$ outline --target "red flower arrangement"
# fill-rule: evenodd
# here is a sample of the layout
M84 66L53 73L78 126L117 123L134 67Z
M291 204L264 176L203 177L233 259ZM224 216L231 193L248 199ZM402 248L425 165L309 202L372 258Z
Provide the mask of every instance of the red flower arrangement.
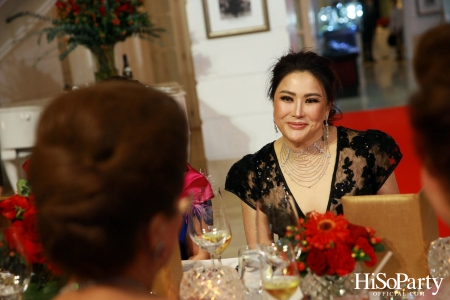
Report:
M24 295L24 299L33 299L36 292L43 291L39 294L46 296L42 299L49 299L56 294L60 285L58 281L59 271L50 265L47 261L43 253L43 249L38 237L38 233L36 223L36 209L33 195L27 180L20 178L17 184L18 193L4 200L0 201L0 214L10 221L10 225L0 235L0 265L7 265L11 266L21 264L28 264L31 268L33 274L26 294ZM29 160L27 160L22 167L28 175L28 170ZM31 297L27 298L27 293Z
M357 261L364 261L367 266L371 267L375 265L377 261L376 252L384 251L384 246L381 244L382 238L375 236L375 231L369 227L363 227L348 222L342 214L337 216L330 212L323 214L312 212L305 217L298 220L298 226L288 226L286 235L302 253L297 260L299 270L303 276L307 274L308 268L318 276L329 275L345 276L353 271Z
M88 0L60 0L55 2L58 18L52 18L29 12L19 12L6 19L8 23L22 16L31 16L42 20L51 22L52 26L47 27L37 32L38 36L46 35L48 42L52 41L57 37L67 36L67 48L61 53L60 58L62 60L79 45L85 46L95 53L96 51L107 46L112 46L119 41L123 41L132 35L136 35L140 38L148 40L152 40L157 37L163 30L157 27L151 22L148 14L144 8L143 0L100 0L96 1Z

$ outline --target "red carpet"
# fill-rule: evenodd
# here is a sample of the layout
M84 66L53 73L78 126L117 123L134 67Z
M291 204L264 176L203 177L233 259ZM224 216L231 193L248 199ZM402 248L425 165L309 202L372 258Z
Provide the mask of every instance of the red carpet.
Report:
M392 136L400 147L403 157L398 167L396 168L395 173L399 188L401 194L414 193L419 192L421 188L420 173L420 162L415 154L412 142L412 135L406 106L396 107L363 111L344 113L342 119L335 122L335 125L361 130L370 129L377 129L385 132ZM450 236L450 228L439 220L439 232L441 237Z

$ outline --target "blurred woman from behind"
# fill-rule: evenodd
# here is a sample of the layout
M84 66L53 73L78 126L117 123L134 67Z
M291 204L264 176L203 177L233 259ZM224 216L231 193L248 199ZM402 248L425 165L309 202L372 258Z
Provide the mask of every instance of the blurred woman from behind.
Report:
M182 220L178 207L187 156L187 122L184 114L174 100L164 94L136 83L111 81L64 94L53 101L44 111L38 126L36 146L31 157L30 180L35 196L38 213L38 225L41 241L49 260L70 276L70 280L55 299L156 299L150 295L155 274L166 263L174 247L178 247L177 236Z

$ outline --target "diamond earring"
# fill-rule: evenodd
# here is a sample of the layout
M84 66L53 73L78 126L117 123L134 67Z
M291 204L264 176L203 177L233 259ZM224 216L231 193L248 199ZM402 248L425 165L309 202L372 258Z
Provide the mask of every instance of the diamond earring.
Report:
M327 114L325 121L325 128L326 126L325 131L325 138L328 139L329 135L329 127L328 120L328 116Z
M279 132L276 124L274 120L273 123L274 121L274 129L277 134Z

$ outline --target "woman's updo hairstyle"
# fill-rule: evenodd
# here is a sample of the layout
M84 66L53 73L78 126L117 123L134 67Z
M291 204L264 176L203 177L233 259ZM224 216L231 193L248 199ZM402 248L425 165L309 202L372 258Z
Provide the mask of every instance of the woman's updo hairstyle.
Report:
M182 187L187 155L188 130L185 115L175 101L167 95L134 82L111 81L101 83L95 86L70 92L55 99L44 111L38 126L36 145L31 156L30 179L38 212L37 226L42 243L49 259L64 271L82 278L113 277L123 272L134 259L143 236L153 216L158 213L172 215L176 213L176 202Z
M335 104L336 96L336 92L341 88L339 78L332 66L332 61L325 57L318 55L317 53L310 50L304 50L297 52L291 50L289 53L279 58L272 68L270 74L270 81L268 91L268 97L273 102L276 89L284 77L294 72L308 72L311 74L320 82L324 89L327 97L328 104L332 104L329 115L329 124L330 122L337 119L337 115L341 115L341 112Z
M414 134L414 142L416 150L423 163L432 174L441 179L450 192L450 155L450 141L448 137L450 129L450 79L441 74L428 74L427 78L422 79L423 87L410 97L409 106L409 115Z

